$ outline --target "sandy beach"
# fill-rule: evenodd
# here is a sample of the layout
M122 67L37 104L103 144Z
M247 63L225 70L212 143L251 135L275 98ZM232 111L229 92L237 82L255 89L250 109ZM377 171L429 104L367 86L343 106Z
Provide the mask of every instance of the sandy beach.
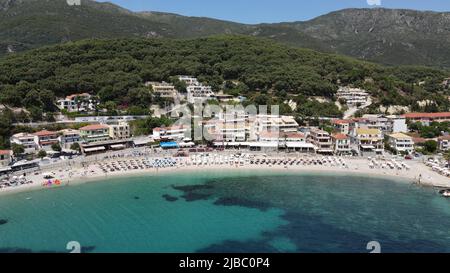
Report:
M384 166L373 166L370 158L336 157L331 157L304 155L286 155L282 154L271 156L256 154L248 154L246 159L241 159L231 162L217 161L225 155L219 153L211 153L207 156L203 155L201 164L195 164L195 157L185 157L137 156L126 156L119 158L99 159L79 166L73 165L69 167L50 168L45 170L27 175L26 179L32 183L14 187L0 188L0 195L39 190L51 189L60 187L107 180L111 178L131 176L146 176L172 174L181 172L190 173L200 172L231 171L236 170L256 173L263 171L276 171L276 173L283 173L300 174L304 173L315 174L356 175L362 176L381 177L413 183L423 186L440 187L450 187L450 179L434 171L421 162L415 161L398 161L398 165L403 162L409 168L388 168ZM167 166L146 168L126 169L125 166L130 167L129 163L138 164L163 160L163 158L170 159L174 166ZM301 160L303 164L285 165L281 162L288 160L297 162ZM258 164L254 163L262 160L278 162L274 164ZM119 164L124 167L114 171L109 171L110 166L119 166ZM43 174L52 174L52 179L44 179ZM324 162L324 164L306 164L311 161ZM49 185L49 180L53 183ZM58 185L53 182L58 181Z

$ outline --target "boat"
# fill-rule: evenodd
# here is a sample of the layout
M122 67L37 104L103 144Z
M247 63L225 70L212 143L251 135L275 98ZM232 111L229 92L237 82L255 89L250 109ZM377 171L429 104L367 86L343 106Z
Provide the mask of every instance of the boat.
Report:
M439 193L440 194L444 197L449 198L450 196L450 189L443 189L445 190L440 190Z

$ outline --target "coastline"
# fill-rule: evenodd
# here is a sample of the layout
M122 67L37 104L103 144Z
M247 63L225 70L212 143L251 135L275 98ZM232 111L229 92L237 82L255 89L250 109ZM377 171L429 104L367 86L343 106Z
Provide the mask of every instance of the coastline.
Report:
M55 174L55 178L61 181L60 186L44 187L42 184L43 179L40 174L36 175L31 175L27 178L34 182L33 183L16 187L0 189L0 196L17 194L41 190L49 190L68 186L79 185L118 178L169 175L189 174L201 172L207 173L208 172L251 172L255 175L289 174L294 175L330 175L353 176L384 178L401 182L412 183L416 183L420 176L422 181L419 186L436 187L450 187L450 178L439 175L420 162L407 162L412 165L410 170L398 170L369 168L367 159L359 158L345 158L349 163L349 167L345 168L336 166L308 165L297 165L285 167L284 165L228 165L208 165L196 166L184 164L176 167L156 168L140 170L120 171L106 174L102 173L95 163L83 168L79 168L68 171L74 174L67 177L67 170L52 170ZM121 158L121 160L135 159L137 158ZM103 160L102 162L112 162L115 160ZM187 162L187 158L183 158L184 161Z

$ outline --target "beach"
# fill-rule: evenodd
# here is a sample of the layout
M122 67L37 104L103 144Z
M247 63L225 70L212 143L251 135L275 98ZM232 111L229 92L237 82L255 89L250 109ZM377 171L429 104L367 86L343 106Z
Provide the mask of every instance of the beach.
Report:
M274 155L268 155L260 153L223 153L217 152L194 155L189 157L173 157L169 154L151 154L147 153L137 155L124 153L106 158L92 158L79 164L69 163L55 167L49 166L43 170L27 174L28 184L0 189L0 195L39 190L52 189L67 186L106 180L117 177L162 175L176 173L186 173L228 171L236 170L257 173L263 171L273 171L279 173L292 173L299 174L306 173L326 175L343 175L381 177L413 183L423 186L449 188L450 184L450 179L434 171L422 162L409 160L364 158L358 157L345 157L279 153ZM51 175L50 179L43 178L43 174Z

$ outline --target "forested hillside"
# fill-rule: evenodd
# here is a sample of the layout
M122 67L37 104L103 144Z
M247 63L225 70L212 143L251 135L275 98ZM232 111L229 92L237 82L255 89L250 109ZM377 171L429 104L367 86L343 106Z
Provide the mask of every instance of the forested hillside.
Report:
M386 67L345 57L286 46L268 40L239 36L219 36L190 40L144 39L86 40L48 47L10 56L0 60L0 101L6 105L29 108L43 106L49 112L53 98L79 92L87 92L98 95L103 103L110 101L120 106L144 105L148 103L147 89L142 85L147 81L170 81L172 76L184 74L198 76L200 80L212 85L215 91L223 89L228 93L243 95L260 104L283 101L288 98L301 98L309 96L320 96L332 98L339 85L351 85L364 87L369 90L376 99L376 103L386 105L413 105L416 101L426 99L436 101L435 110L448 110L449 104L441 84L442 80L450 75L448 71L419 67Z

